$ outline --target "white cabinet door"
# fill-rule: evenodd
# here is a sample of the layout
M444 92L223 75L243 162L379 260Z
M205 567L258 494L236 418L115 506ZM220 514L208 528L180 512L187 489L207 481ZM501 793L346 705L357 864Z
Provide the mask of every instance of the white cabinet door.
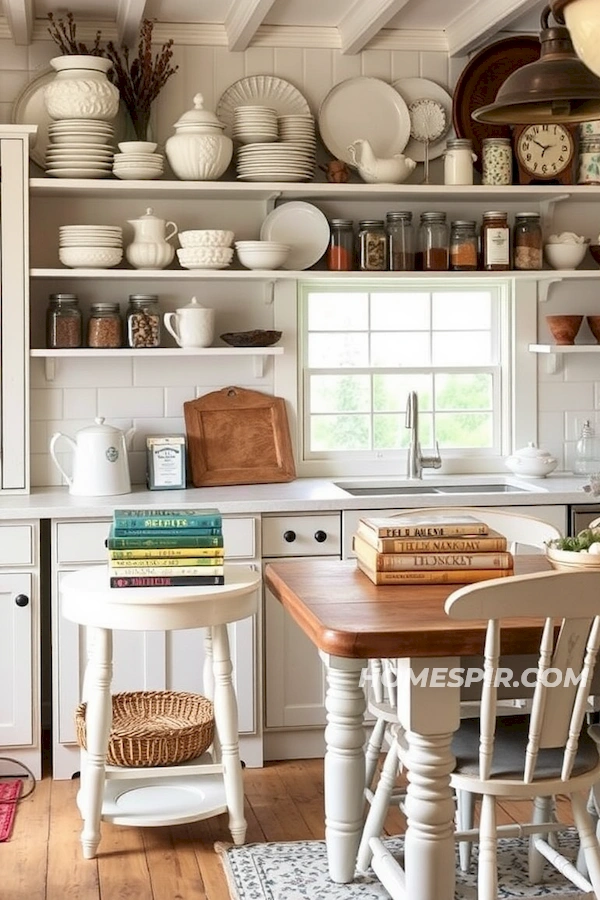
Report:
M34 739L33 716L38 710L34 700L34 666L33 647L35 599L32 595L32 575L25 573L0 573L0 685L0 748L7 747L32 745Z

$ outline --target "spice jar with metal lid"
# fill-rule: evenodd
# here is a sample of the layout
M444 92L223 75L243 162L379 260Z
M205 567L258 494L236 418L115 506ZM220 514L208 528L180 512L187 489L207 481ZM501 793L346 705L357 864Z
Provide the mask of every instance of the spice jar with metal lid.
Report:
M46 315L46 343L48 348L78 348L82 346L82 316L77 295L70 293L57 293L49 295L49 302Z
M419 267L424 271L444 271L449 269L449 231L445 212L430 211L421 213L418 239L419 253L418 257Z
M388 238L388 266L391 271L410 271L415 269L414 246L414 236L412 222L412 213L408 211L391 211L386 214L386 227Z
M579 159L578 184L600 184L600 135L593 135L591 136L581 137L579 151Z
M473 152L471 139L459 138L447 140L446 148L444 152L444 185L473 185L473 164L478 157Z
M330 239L326 257L328 269L336 271L351 271L354 267L354 228L353 221L349 219L335 218L330 220Z
M92 304L87 328L87 345L92 348L118 348L122 346L123 331L118 302L98 302Z
M516 214L513 230L513 267L518 270L538 270L542 268L543 256L543 246L540 214L533 212L522 212Z
M482 140L482 185L506 185L512 183L512 150L510 138L493 137Z
M126 314L127 324L127 342L129 347L138 348L159 347L161 340L161 319L157 295L147 295L138 294L129 296L129 302Z
M510 269L510 230L507 213L502 211L488 211L483 214L481 234L482 268L491 271L501 271Z
M360 270L378 271L387 269L387 237L383 220L360 220L359 225L358 245L359 249L359 266Z
M456 271L472 271L477 269L478 261L478 244L476 226L476 222L469 220L456 220L451 223L450 240L450 269Z

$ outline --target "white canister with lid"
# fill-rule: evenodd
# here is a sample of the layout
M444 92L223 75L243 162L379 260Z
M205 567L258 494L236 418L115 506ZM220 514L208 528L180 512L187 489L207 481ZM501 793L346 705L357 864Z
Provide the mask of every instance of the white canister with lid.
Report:
M514 474L524 478L542 478L553 472L557 465L557 460L547 451L538 448L535 443L529 442L527 446L516 451L505 460L505 464Z
M471 140L460 138L448 139L444 156L444 184L449 185L473 185L473 163L477 160L477 155L473 152Z
M204 109L202 93L194 95L194 108L183 114L174 125L176 134L168 138L165 145L165 150L170 166L177 177L183 180L216 180L225 172L232 158L233 152L233 142L224 132L225 127L213 113Z
M190 303L172 312L164 313L164 325L180 347L207 347L212 344L214 337L214 310L204 307L197 301L196 297L192 297Z

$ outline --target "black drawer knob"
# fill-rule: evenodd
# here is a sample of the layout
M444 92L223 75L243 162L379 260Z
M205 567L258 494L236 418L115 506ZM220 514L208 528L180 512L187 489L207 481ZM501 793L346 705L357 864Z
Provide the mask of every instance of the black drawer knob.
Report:
M314 535L315 540L320 543L326 542L327 538L327 534L325 531L321 530L317 530Z
M284 532L283 537L286 542L291 543L295 541L296 539L296 535L295 531L291 530L288 530Z
M15 602L18 607L26 607L29 603L29 599L27 595L22 594L18 594L15 598Z

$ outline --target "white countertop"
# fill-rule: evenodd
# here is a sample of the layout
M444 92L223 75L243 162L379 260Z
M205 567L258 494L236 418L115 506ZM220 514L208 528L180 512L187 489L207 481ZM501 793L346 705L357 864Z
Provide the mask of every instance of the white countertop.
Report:
M0 500L0 519L47 518L93 518L110 517L115 508L178 508L217 507L223 514L248 513L254 514L282 512L293 513L350 509L401 508L462 505L512 506L560 504L600 505L600 497L584 491L583 486L589 482L587 478L564 473L554 473L546 478L525 480L504 474L480 476L425 476L422 482L410 482L411 486L421 484L425 487L447 484L496 484L506 482L524 488L522 492L513 493L465 492L450 494L428 494L351 496L329 479L299 478L291 482L190 489L175 491L149 491L142 485L135 486L130 494L105 497L72 497L66 487L34 488L30 494L1 495ZM376 479L340 477L339 482L374 485ZM381 478L382 484L389 483L395 479Z

